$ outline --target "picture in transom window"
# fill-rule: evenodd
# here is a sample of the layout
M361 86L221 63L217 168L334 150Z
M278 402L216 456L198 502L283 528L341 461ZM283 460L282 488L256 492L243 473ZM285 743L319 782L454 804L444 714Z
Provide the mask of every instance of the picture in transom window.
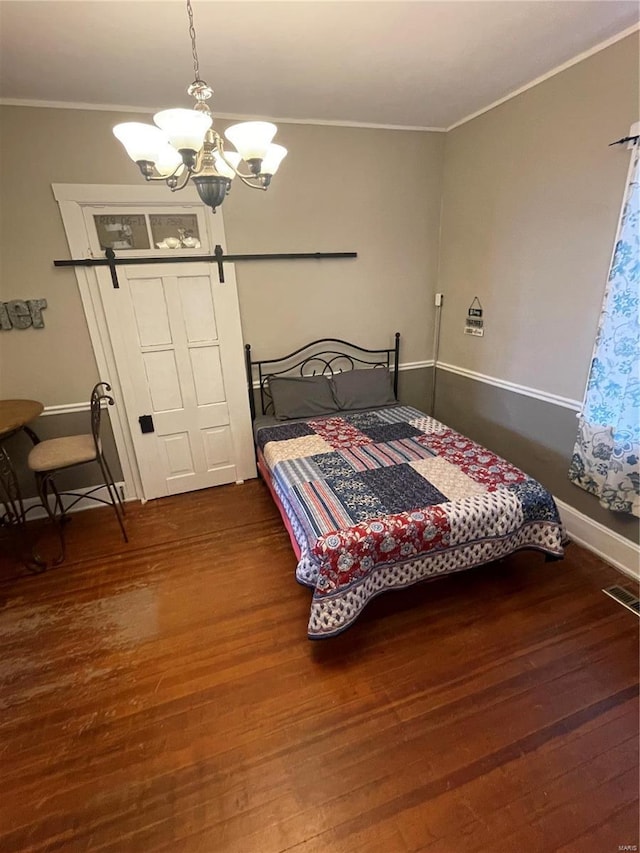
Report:
M201 244L197 218L196 214L151 214L150 223L153 242L155 247L163 249L187 249L200 248Z
M109 248L115 250L149 249L150 245L145 214L112 214L110 215L95 215L94 220L97 234L100 244L103 249Z

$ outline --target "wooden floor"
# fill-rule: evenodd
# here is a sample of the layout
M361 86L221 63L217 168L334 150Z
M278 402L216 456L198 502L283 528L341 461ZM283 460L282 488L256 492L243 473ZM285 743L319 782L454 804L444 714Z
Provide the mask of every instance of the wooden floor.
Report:
M627 580L575 545L560 564L531 553L376 599L350 631L335 639L311 643L305 636L311 591L294 583L295 557L265 487L256 481L129 507L130 545L122 543L110 509L76 514L68 529L69 561L44 575L15 577L18 568L5 559L0 576L0 851L202 851L206 853L373 853L499 851L574 851L602 853L638 843L638 618L600 592L602 585Z

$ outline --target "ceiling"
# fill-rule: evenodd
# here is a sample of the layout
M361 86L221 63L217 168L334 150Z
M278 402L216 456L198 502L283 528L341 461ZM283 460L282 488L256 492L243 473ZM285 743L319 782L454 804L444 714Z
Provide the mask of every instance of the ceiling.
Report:
M366 0L263 2L193 0L202 75L214 88L213 112L222 115L258 116L284 119L445 129L639 21L639 3L622 0L456 0L373 2ZM194 79L185 5L181 0L31 0L1 0L0 5L0 94L1 98L137 107L151 110L190 104L185 88Z

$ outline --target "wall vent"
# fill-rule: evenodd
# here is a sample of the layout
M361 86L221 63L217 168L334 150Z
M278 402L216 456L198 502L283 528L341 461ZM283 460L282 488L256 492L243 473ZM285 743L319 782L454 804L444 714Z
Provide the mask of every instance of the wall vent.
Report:
M626 587L618 585L614 585L601 590L606 594L640 617L640 601L636 594Z

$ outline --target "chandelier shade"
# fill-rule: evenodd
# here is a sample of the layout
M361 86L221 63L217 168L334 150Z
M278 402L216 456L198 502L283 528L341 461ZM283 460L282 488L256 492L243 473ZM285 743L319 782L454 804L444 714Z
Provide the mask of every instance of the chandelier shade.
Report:
M282 161L287 153L287 149L278 144L271 144L268 149L262 162L261 170L262 174L272 176L276 173Z
M202 201L215 211L229 192L234 178L238 177L242 183L252 188L266 190L288 151L282 146L271 142L278 128L270 122L260 121L241 122L228 127L224 135L238 150L225 151L222 137L213 129L213 117L207 102L213 96L213 90L200 76L191 0L186 0L194 65L195 79L186 91L197 101L193 109L178 108L163 110L154 115L155 125L133 122L125 122L114 127L113 132L122 144L147 181L164 181L171 191L183 189L191 180L196 187ZM249 172L240 171L243 160Z
M266 153L277 130L276 126L272 123L259 121L252 121L231 125L225 132L225 137L234 144L243 159L247 162L264 159Z
M212 119L211 115L191 109L183 109L177 108L162 111L154 115L154 122L166 135L171 146L178 151L186 150L195 152L199 152L203 145L205 134L212 124Z
M113 131L114 135L121 141L131 159L135 162L156 162L168 144L168 137L157 127L139 122L127 122L114 126Z

